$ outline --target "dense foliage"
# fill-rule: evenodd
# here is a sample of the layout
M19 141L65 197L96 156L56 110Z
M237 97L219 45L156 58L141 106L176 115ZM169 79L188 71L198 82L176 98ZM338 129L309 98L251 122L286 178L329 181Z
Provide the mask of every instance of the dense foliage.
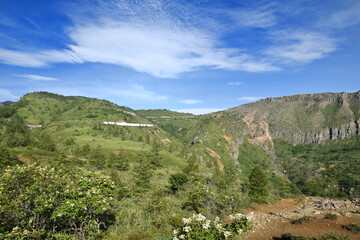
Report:
M360 169L354 166L360 166L360 140L353 138L339 142L329 142L325 145L313 144L304 145L300 144L294 146L278 140L275 145L277 154L288 177L293 183L295 183L302 192L307 195L344 198L355 198L360 197Z
M64 236L72 236L83 239L94 238L99 235L101 230L109 227L114 221L114 211L113 213L115 187L114 183L107 178L98 176L91 173L79 173L75 174L63 169L56 169L36 164L20 166L5 169L5 173L0 176L0 209L1 207L0 220L1 238L11 239L18 238L36 238L40 239Z

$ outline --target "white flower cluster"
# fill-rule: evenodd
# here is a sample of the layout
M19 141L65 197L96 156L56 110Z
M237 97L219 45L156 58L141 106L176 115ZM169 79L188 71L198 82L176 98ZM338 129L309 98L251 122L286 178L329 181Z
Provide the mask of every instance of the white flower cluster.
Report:
M228 237L232 234L231 233L230 231L225 231L223 232L226 239Z
M189 218L183 218L182 220L184 224L187 224L192 222L192 218L191 217Z
M196 221L202 221L206 220L206 217L204 216L200 213L199 214L195 215L197 214L193 214L192 219Z
M205 230L211 227L210 226L211 221L210 220L206 220L206 222L201 226L203 226L203 230L204 228Z
M182 228L184 229L183 230L186 232L190 232L192 230L191 227L187 226Z
M225 239L231 239L233 235L238 236L236 235L241 235L247 231L246 229L228 229L228 225L224 226L221 222L219 217L216 217L214 221L207 220L205 216L201 214L194 214L188 218L183 218L182 221L184 225L181 229L175 230L173 232L173 236L174 234L173 240L187 239L189 235L187 234L190 232L194 232L191 234L203 234L205 229L208 235L217 232L224 235ZM238 213L234 215L229 215L229 219L232 221L242 220L247 219L245 220L249 221L254 218L252 212L247 215L242 214Z

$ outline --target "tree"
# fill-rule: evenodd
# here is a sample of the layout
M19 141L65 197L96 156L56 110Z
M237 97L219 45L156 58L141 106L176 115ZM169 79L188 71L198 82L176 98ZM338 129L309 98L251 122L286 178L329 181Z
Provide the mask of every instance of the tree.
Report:
M125 152L124 153L122 149L118 154L110 153L108 159L108 167L110 168L115 167L117 170L122 171L126 171L130 169L129 160Z
M153 167L146 155L145 153L141 158L142 158L139 163L135 166L134 171L133 169L134 173L136 187L136 191L141 192L145 192L150 189L151 185L150 181L153 175Z
M29 131L26 127L24 123L23 119L16 115L11 118L11 120L7 122L5 135L6 137L5 141L9 147L26 146L27 146L31 143Z
M269 193L267 189L268 183L268 179L266 175L262 169L258 166L257 166L253 168L251 173L249 177L249 195L252 201L256 203L265 203Z
M155 166L156 167L161 167L161 159L160 152L161 148L160 144L156 141L154 141L150 155L150 160L151 164Z
M179 172L181 173L176 173L171 175L169 179L170 187L171 191L175 193L177 191L182 188L183 185L188 182L188 178L186 174Z

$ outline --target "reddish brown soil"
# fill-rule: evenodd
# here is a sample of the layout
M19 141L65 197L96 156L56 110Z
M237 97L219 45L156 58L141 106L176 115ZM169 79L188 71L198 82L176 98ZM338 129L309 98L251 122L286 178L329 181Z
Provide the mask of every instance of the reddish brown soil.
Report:
M258 240L278 238L285 233L290 233L303 236L312 237L317 237L325 235L327 233L333 233L337 235L346 234L353 240L360 239L360 234L355 234L342 228L343 225L352 223L360 226L360 214L352 213L352 209L336 209L320 211L314 209L302 210L301 208L304 204L297 204L294 200L284 199L276 203L267 205L259 204L255 205L256 209L250 209L246 212L254 212L254 218L253 220L254 224L253 230L247 235L246 240ZM310 221L306 223L296 225L291 223L292 220L298 219L305 215L311 217ZM337 221L324 219L325 213L334 213L338 215ZM301 213L296 213L295 210L301 211ZM312 206L305 203L308 206Z

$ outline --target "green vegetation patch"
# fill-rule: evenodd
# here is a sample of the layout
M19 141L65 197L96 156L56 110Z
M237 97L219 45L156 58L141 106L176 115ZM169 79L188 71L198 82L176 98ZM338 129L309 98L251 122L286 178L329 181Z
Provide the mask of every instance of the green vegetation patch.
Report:
M307 195L341 198L355 198L360 196L360 169L353 166L360 166L360 141L356 137L340 141L328 141L325 145L315 144L299 144L295 146L288 144L283 141L275 140L275 150L281 164L286 172L287 176L292 183L296 184L299 189Z
M324 219L333 220L337 220L338 218L339 217L335 214L328 213L328 215L327 213L324 217Z
M348 224L344 226L343 227L343 228L352 232L356 234L359 234L360 232L360 227L358 225L354 224Z
M310 217L308 216L304 216L300 218L295 220L291 221L292 224L302 224L310 221Z

